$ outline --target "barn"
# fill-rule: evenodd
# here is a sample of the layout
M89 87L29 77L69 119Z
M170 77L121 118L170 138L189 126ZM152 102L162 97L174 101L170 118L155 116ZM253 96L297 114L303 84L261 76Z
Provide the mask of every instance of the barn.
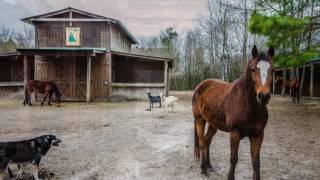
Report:
M306 63L304 81L302 89L302 96L309 97L320 97L320 57L315 57L308 62ZM287 80L291 79L294 75L297 76L302 82L303 66L300 66L295 68L292 67L278 68L274 70L273 79L274 77L273 86L273 93L276 94L280 94L282 90L282 87L280 83L276 83L275 78L278 76L285 78Z
M163 57L132 53L131 46L138 43L135 38L122 23L118 20L106 17L69 7L69 8L21 19L23 22L31 24L35 27L35 48L21 48L11 57L5 56L9 64L18 63L17 67L19 72L24 72L23 81L25 82L30 79L49 81L55 81L61 89L63 95L62 99L66 101L105 101L119 98L134 99L146 98L146 93L151 92L155 94L162 92L168 93L168 76L169 70L172 66L172 59ZM16 80L12 77L6 80L8 85ZM19 75L19 85L21 86L22 79Z

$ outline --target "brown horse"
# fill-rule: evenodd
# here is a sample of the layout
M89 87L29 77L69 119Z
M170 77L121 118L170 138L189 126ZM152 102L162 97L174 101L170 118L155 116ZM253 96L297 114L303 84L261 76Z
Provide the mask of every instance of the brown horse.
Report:
M290 92L290 85L289 81L288 81L282 77L281 76L277 76L275 80L276 80L275 83L280 83L282 88L281 93L280 95L285 97L288 93L289 90Z
M299 92L300 86L300 82L299 78L295 77L289 80L285 80L283 77L277 76L276 79L276 83L278 83L278 82L282 84L282 88L281 95L284 96L286 95L286 92L289 88L289 93L291 97L293 102L295 103L296 101L299 102L300 100L300 96Z
M230 167L228 175L228 180L233 180L236 166L238 159L238 151L240 140L245 137L249 137L251 146L251 153L253 168L253 179L257 180L260 179L260 160L259 156L264 134L264 129L268 120L268 111L266 106L270 99L270 85L272 81L272 58L274 54L274 48L270 47L267 54L261 52L254 46L252 50L252 54L253 58L248 63L244 73L239 79L231 83L213 79L203 81L196 87L192 101L192 108L195 120L194 134L195 138L194 151L196 160L201 160L201 173L208 177L208 170L212 171L212 166L210 162L210 158L209 151L212 138L216 133L218 129L230 133L230 144L231 150ZM208 122L208 128L205 135L205 126Z
M50 107L53 93L55 94L57 105L55 106L59 107L61 102L61 94L58 87L57 86L54 82L50 81L45 81L29 80L26 85L25 88L25 98L23 104L23 105L28 104L31 106L31 96L33 92L36 92L44 95L43 102L42 100L41 105L43 105L47 97L49 96L48 104Z

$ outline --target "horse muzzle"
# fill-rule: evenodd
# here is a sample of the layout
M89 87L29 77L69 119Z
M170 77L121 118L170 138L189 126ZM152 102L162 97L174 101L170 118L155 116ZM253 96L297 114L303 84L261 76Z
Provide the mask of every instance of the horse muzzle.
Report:
M263 105L269 104L268 103L271 97L270 93L260 93L262 92L258 93L257 98L258 102Z

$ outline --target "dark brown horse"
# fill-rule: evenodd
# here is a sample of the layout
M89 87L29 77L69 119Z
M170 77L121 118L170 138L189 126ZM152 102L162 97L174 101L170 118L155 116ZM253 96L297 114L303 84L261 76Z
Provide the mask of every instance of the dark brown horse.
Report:
M300 82L299 78L295 77L289 80L284 79L283 77L277 76L276 79L277 84L278 82L281 83L282 87L281 95L284 96L286 95L286 91L289 90L289 93L291 97L293 102L295 103L296 101L299 102L300 100L300 92L299 94L300 86Z
M225 131L230 133L230 144L231 150L230 167L228 175L229 180L234 180L235 167L238 161L238 151L240 140L245 137L249 137L251 146L251 153L253 169L253 179L257 180L260 179L260 160L259 156L264 134L264 129L268 120L268 111L266 106L270 99L270 85L272 81L272 58L274 54L274 48L270 47L267 54L261 52L254 46L252 50L252 54L253 58L248 63L244 73L239 79L231 83L213 79L202 81L196 88L193 97L192 104L192 108L195 120L195 129L194 134L195 138L194 151L196 160L201 160L201 174L208 175L208 170L211 171L212 169L209 152L212 137L216 134L217 130ZM208 122L208 128L205 135L205 126Z
M290 85L289 81L288 81L282 77L281 76L277 76L275 80L276 80L275 83L280 83L282 88L281 93L280 95L285 97L288 93L290 90Z
M50 81L45 81L29 80L26 85L25 88L25 98L23 104L23 105L28 104L31 106L31 96L33 92L36 92L44 95L43 102L42 100L41 105L43 105L47 97L49 96L48 103L49 107L51 104L53 92L55 95L56 99L57 107L59 107L61 102L61 94L58 87L57 86L54 82Z

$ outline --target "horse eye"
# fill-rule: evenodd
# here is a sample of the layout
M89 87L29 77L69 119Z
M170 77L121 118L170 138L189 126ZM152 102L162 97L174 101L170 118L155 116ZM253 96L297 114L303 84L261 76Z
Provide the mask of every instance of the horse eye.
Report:
M256 71L256 68L251 68L251 71L254 72Z

